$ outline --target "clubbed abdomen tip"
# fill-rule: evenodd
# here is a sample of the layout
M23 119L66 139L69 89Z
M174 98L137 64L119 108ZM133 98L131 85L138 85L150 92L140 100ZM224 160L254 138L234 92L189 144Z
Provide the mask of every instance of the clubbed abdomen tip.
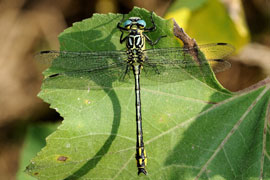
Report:
M138 175L140 175L142 173L146 175L147 175L147 171L143 168L138 168Z

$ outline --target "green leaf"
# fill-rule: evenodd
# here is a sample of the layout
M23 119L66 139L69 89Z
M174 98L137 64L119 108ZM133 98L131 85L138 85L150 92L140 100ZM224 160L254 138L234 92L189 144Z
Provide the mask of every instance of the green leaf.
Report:
M26 180L37 179L35 178L30 176L23 172L25 168L29 163L32 158L46 145L45 140L46 137L54 131L55 131L58 124L40 124L38 125L30 125L27 129L27 133L24 142L23 150L20 157L21 157L19 165L19 170L18 170L16 179L19 180Z
M257 179L262 175L266 180L270 175L269 148L266 150L265 146L269 147L269 134L266 130L269 101L269 83L246 93L232 94L220 86L212 75L199 78L192 72L179 70L178 76L190 76L184 81L178 81L171 83L160 83L148 86L141 86L142 114L145 146L148 158L147 175L139 178L148 179L193 179L197 177L201 179ZM135 157L136 133L135 112L135 96L133 84L125 84L115 87L110 84L113 79L109 77L103 78L112 86L100 90L79 88L90 82L86 77L71 76L54 82L55 87L50 85L48 81L44 81L40 97L47 102L64 117L63 124L48 138L46 147L35 157L27 168L27 173L39 179L138 179ZM92 18L76 23L61 34L59 38L62 50L74 51L101 50L120 50L125 48L119 42L120 32L116 29L116 25L123 17L118 14L111 14L105 15L95 14ZM154 16L158 31L149 34L151 39L155 39L161 35L167 34L167 38L163 38L158 44L159 48L178 46L178 42L173 35L173 23ZM135 8L125 17L138 16L146 20L150 25L150 13L143 9ZM59 71L53 65L46 73L46 75ZM146 78L142 78L142 83L150 82ZM209 68L207 72L202 72L213 74Z

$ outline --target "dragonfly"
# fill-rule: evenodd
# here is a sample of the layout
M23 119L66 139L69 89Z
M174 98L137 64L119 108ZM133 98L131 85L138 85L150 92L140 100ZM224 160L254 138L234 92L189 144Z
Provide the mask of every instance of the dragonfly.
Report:
M143 139L142 115L141 110L141 76L150 80L145 84L149 86L149 82L170 83L176 82L190 78L198 78L207 76L207 73L202 72L203 69L209 67L208 63L215 64L214 72L224 71L230 67L230 63L221 59L232 53L234 49L231 45L224 43L208 44L190 48L181 47L148 49L145 48L146 43L154 46L167 35L161 35L155 41L151 40L147 34L155 31L157 27L153 19L153 12L151 15L151 27L146 28L146 21L138 17L130 17L124 21L124 14L121 21L115 26L121 31L120 44L125 43L126 50L74 52L70 51L42 51L37 55L40 62L53 66L53 70L45 77L44 81L50 86L54 88L63 88L61 84L53 83L55 79L72 77L70 83L65 84L66 88L72 88L85 89L89 88L98 89L111 88L118 85L112 85L114 81L119 85L126 83L135 83L135 98L136 120L136 153L135 157L137 163L138 175L142 173L146 175L147 157ZM208 61L195 62L190 53L191 50L207 52ZM90 79L84 85L76 84L76 79L85 76ZM180 70L187 73L187 75L181 75Z

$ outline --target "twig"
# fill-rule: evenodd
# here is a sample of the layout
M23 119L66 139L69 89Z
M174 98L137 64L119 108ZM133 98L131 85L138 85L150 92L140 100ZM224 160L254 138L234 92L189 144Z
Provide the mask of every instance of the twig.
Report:
M196 39L194 39L190 37L184 32L183 28L180 27L174 19L173 18L174 26L174 35L182 41L184 45L184 48L188 50L190 55L192 56L197 63L201 64L201 62L199 58L198 57L198 50L197 52L198 46L195 40Z

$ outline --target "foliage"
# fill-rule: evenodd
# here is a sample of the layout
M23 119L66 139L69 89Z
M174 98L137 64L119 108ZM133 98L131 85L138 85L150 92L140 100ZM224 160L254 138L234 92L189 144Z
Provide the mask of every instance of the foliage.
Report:
M250 38L249 36L249 32L245 23L245 18L240 1L234 1L226 4L226 3L219 0L176 0L169 9L165 17L168 18L174 18L181 27L192 37L200 44L222 42L224 42L232 44L238 50L244 45L248 43Z
M23 150L21 154L20 166L17 175L16 179L19 180L28 180L35 179L35 178L30 176L23 172L25 168L31 159L32 158L46 145L45 138L54 131L56 130L56 127L60 124L38 124L34 125L30 125L28 128L23 147Z
M213 75L203 79L197 78L191 74L186 74L192 78L181 81L170 83L161 83L154 86L142 86L142 109L145 144L148 158L148 175L140 178L147 179L257 179L260 177L270 179L269 138L269 126L267 132L267 118L269 111L269 103L270 87L269 82L246 92L234 94L227 91L218 84ZM113 88L105 88L100 90L88 89L76 89L75 85L72 89L73 82L61 78L60 84L71 88L57 88L50 86L45 82L39 95L43 100L51 104L51 108L56 109L64 118L63 124L52 134L47 139L47 145L31 162L26 171L32 176L41 179L138 179L135 158L135 145L136 141L135 130L135 97L133 85L125 85ZM119 50L125 47L119 43L120 32L116 29L116 25L123 17L119 14L111 14L105 15L95 14L92 18L76 23L62 33L59 37L62 50L77 51L98 50ZM177 46L177 41L173 34L173 26L172 21L166 21L154 15L154 19L157 24L157 31L148 35L155 40L161 33L169 36L163 39L158 45L160 47ZM138 16L144 19L150 24L150 13L143 9L135 8L125 17ZM74 83L79 86L92 80L74 76ZM57 70L52 66L44 75L48 75ZM142 82L148 80L142 78ZM108 76L108 81L112 80Z

